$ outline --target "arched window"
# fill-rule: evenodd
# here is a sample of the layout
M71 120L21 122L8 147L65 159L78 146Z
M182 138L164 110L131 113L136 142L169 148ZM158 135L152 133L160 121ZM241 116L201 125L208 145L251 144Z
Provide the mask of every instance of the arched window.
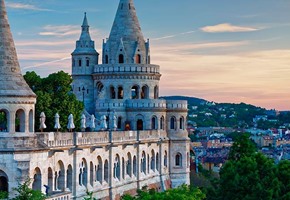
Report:
M139 54L137 54L135 58L136 62L136 64L140 64L141 62L141 55Z
M151 167L150 167L152 171L155 171L155 154L153 149L151 152Z
M110 95L111 99L115 99L116 97L115 89L112 85L110 88Z
M48 168L48 184L47 184L49 188L49 192L48 190L49 194L53 191L54 188L53 187L53 172L51 168Z
M170 128L171 130L175 130L176 128L176 118L175 117L171 117L170 120Z
M148 99L149 97L149 89L147 85L146 85L142 87L141 92L141 99Z
M108 184L109 180L109 171L108 160L105 160L104 167L104 182L105 180Z
M121 130L122 128L122 117L118 117L117 128L117 129Z
M146 155L144 151L142 152L141 163L141 173L142 171L145 175L146 173Z
M167 151L165 151L164 156L164 160L163 165L164 163L164 167L167 167Z
M125 160L123 156L122 161L122 179L125 179Z
M157 130L158 129L157 124L157 117L155 116L153 116L151 120L151 129L153 130Z
M128 157L127 160L128 158L126 165L126 174L131 177L132 175L132 158L130 153L128 153L127 156Z
M108 64L109 62L109 60L108 55L105 55L105 64Z
M79 185L82 185L87 186L87 174L88 176L87 169L87 164L85 159L82 159L82 163L80 164L79 177Z
M69 188L70 191L72 191L73 181L73 172L72 167L70 164L67 169L67 181L66 179L67 182L66 187Z
M33 179L32 188L33 190L37 190L41 191L42 185L42 177L40 169L37 167L34 171L34 175Z
M154 89L154 99L158 99L159 97L159 91L158 86L155 86Z
M133 86L131 89L131 98L134 99L139 99L139 87L137 86Z
M79 67L83 66L82 65L82 60L80 59L79 58L78 63Z
M34 123L33 110L30 110L29 115L29 132L34 132Z
M103 170L102 158L99 156L97 157L98 163L96 173L96 180L99 181L99 182L101 185L103 180L102 179L103 174L102 176Z
M133 158L133 173L135 177L137 174L137 160L135 155Z
M115 158L113 172L113 177L116 179L120 180L120 158L118 154L117 154Z
M16 132L25 132L25 112L21 109L16 112L15 121L15 128Z
M137 130L143 130L143 120L142 119L138 119L137 122Z
M96 84L97 91L97 95L100 95L103 90L104 86L102 83L103 82L98 81Z
M182 155L179 153L177 153L175 157L175 165L181 167L182 165Z
M159 153L156 153L156 170L159 171Z
M64 191L65 187L65 171L64 166L62 161L58 161L56 168L57 166L57 181L56 185L57 185L56 189L63 191Z
M163 115L160 119L160 129L163 130L164 130L164 117Z
M0 132L9 132L9 112L6 110L0 110Z
M182 116L180 119L180 129L184 130L184 118Z
M90 65L90 59L88 58L86 58L86 66L89 67Z
M124 55L123 54L119 54L119 63L122 64L124 63Z
M123 99L124 94L123 87L119 86L118 89L118 99Z
M90 177L89 182L90 180L90 185L93 186L94 184L94 167L93 162L90 162Z

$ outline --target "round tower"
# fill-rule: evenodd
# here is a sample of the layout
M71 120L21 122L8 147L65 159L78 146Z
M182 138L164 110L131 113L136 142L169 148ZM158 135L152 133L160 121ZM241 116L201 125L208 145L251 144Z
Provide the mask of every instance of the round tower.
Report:
M10 136L13 134L18 133L22 136L26 134L34 133L34 120L35 110L36 96L25 81L21 73L14 43L10 28L8 21L4 0L0 0L0 5L0 74L0 137L6 134Z
M81 27L81 32L80 39L76 43L76 48L71 55L72 55L72 73L73 81L72 88L75 95L77 96L78 100L83 101L86 109L90 114L94 113L94 108L93 104L94 96L94 90L93 85L92 74L94 70L94 66L98 64L98 58L99 54L95 49L95 45L94 41L92 41L89 30L89 26L86 14L85 12L84 16L83 23Z

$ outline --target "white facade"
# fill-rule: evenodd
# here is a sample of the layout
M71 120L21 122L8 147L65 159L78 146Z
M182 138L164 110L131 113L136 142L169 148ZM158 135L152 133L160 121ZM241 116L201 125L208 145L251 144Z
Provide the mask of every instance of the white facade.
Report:
M86 14L83 22L81 36L72 55L72 61L73 91L80 101L84 101L87 116L94 114L98 120L110 110L108 130L95 132L39 133L34 133L34 111L35 97L31 91L24 97L10 97L4 95L5 91L0 89L0 111L5 112L8 118L6 131L0 132L0 190L9 192L13 197L13 188L28 177L32 178L32 187L50 195L49 199L82 199L86 194L86 190L93 191L96 199L118 199L125 193L135 194L136 190L146 186L161 191L184 183L189 184L189 141L186 128L187 108L187 101L167 101L159 98L160 67L150 63L150 54L149 41L145 42L141 30L136 14L135 8L132 0L120 0L120 2L110 36L103 44L102 64L99 64L98 54L89 33L89 26ZM15 117L18 109L22 110L19 125L16 129ZM0 11L6 15L4 0L0 0L2 5ZM0 28L7 32L9 28L4 24ZM114 127L114 115L116 119L116 127ZM14 77L13 73L7 75ZM44 185L48 186L47 192Z

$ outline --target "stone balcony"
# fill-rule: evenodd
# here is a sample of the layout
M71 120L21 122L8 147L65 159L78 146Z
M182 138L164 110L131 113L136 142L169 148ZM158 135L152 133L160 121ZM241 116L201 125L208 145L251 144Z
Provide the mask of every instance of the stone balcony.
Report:
M95 68L94 73L97 74L107 74L116 73L120 74L125 73L133 73L160 74L160 66L156 65L152 65L138 64L139 65L133 64L120 64L116 65L110 64L104 64L100 65L97 65Z

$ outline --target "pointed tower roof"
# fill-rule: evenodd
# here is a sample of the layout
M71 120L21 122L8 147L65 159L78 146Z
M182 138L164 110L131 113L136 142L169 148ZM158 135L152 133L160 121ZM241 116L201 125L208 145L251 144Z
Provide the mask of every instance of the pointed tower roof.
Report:
M117 53L121 50L117 48L119 47L120 41L122 41L124 45L124 50L128 56L127 61L132 64L136 49L137 45L140 53L144 56L146 55L146 51L145 42L141 29L137 16L136 11L133 0L120 0L113 25L110 34L106 47L106 52L108 52L110 58L118 57Z
M95 49L94 41L91 40L91 39L88 21L86 12L85 11L83 22L81 28L82 28L81 31L80 39L76 42L76 48L72 54L89 53L97 54L95 53L97 53Z
M0 58L0 97L36 97L36 96L29 87L22 76L19 64L15 47L12 35L9 24L6 10L4 0L0 0Z

